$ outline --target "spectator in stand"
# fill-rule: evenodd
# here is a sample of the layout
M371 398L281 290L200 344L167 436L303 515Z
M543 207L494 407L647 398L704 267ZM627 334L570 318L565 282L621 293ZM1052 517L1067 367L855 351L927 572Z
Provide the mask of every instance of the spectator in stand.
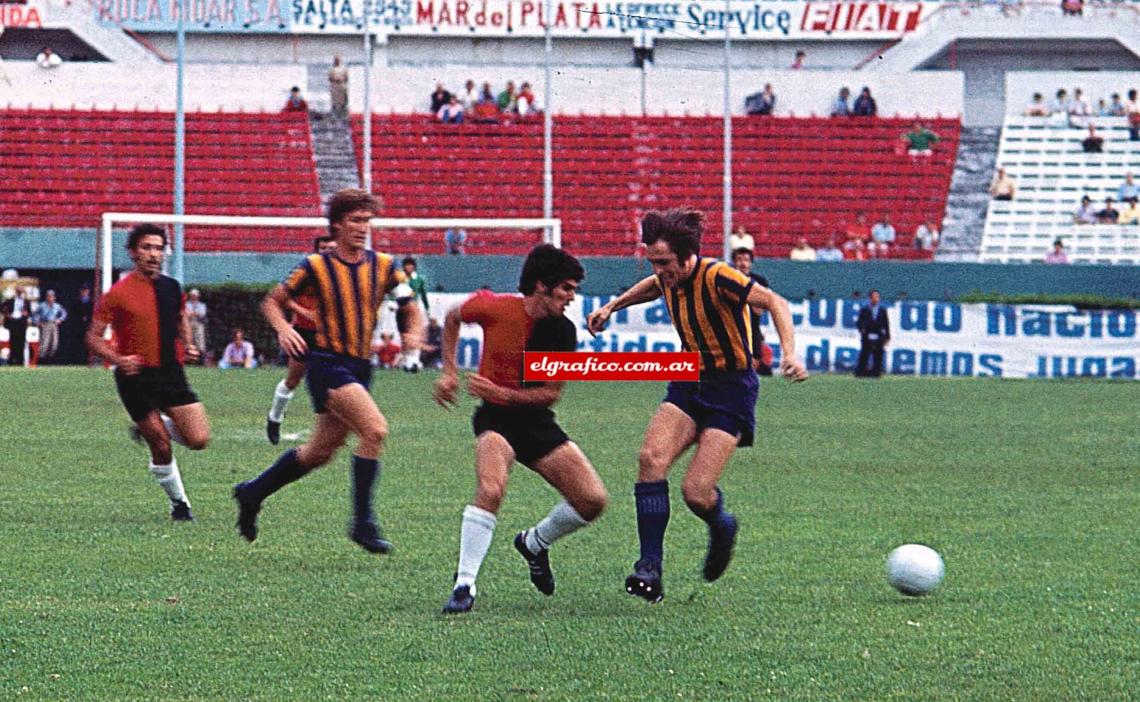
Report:
M1061 4L1062 14L1065 16L1079 16L1083 15L1083 0L1061 0Z
M447 255L464 255L468 235L464 229L454 228L446 230L444 235L445 251Z
M842 252L836 245L836 238L833 236L828 239L827 244L816 251L816 260L824 262L835 262L842 261L844 257Z
M39 304L33 316L33 321L39 325L40 338L39 361L43 363L55 357L59 347L60 327L67 318L67 313L63 306L57 302L54 290L48 290L45 295L45 299Z
M464 91L459 101L463 104L465 112L473 113L476 106L479 100L479 93L473 80L469 79L465 82Z
M453 95L447 91L441 83L437 83L435 89L430 96L430 105L429 109L432 114L438 115L443 107L451 102Z
M517 111L520 117L526 117L539 111L536 106L536 102L532 87L529 82L524 82L521 87L517 97Z
M444 123L455 124L462 124L464 121L464 108L458 97L449 94L449 101L438 109L436 116L438 120Z
M1080 225L1097 223L1097 212L1089 196L1085 195L1081 199L1079 208L1073 213L1073 223Z
M1125 112L1128 119L1130 139L1132 141L1140 141L1140 100L1136 89L1130 89L1127 94L1128 99L1125 105Z
M832 117L851 116L851 109L849 105L850 90L845 86L840 88L838 95L832 106L830 114Z
M864 261L868 259L867 251L867 247L863 239L853 238L844 243L843 250L843 256L844 260L853 261Z
M806 56L806 52L803 50L797 50L794 56L794 60L790 67L791 70L801 70L805 68Z
M1069 111L1069 100L1067 91L1064 89L1059 89L1056 94L1055 99L1051 104L1049 110L1051 115L1063 115L1067 116Z
M751 95L746 98L746 110L749 115L759 115L763 116L770 115L774 109L777 99L772 86L769 82L761 92Z
M206 304L201 301L200 291L195 288L189 291L185 305L184 314L190 329L192 343L202 354L201 360L204 364L206 357L206 331L208 310Z
M1084 97L1083 92L1080 88L1076 88L1073 94L1073 98L1069 103L1068 110L1070 125L1077 127L1083 127L1089 124L1088 118L1093 114L1092 106L1088 100Z
M753 236L747 233L743 226L737 226L736 231L729 236L729 247L730 251L735 251L743 248L751 251L755 251L755 242Z
M914 239L914 243L916 250L926 252L936 250L940 242L940 234L934 222L928 220L916 228Z
M343 118L348 115L348 88L349 74L341 56L338 54L334 56L333 64L328 73L331 111L332 115Z
M79 288L69 311L69 321L65 326L67 341L65 347L76 354L74 359L86 364L90 359L84 341L84 336L93 316L94 302L90 286L86 283L82 283Z
M877 258L888 257L891 249L896 239L896 230L890 222L890 217L888 213L884 213L878 222L871 228L871 236L872 240L868 247L870 255Z
M283 108L283 112L308 112L308 107L307 103L303 98L299 87L295 86L290 89L289 96Z
M817 261L817 253L815 249L811 247L806 237L800 237L795 247L790 252L789 259L795 261Z
M1109 105L1109 116L1122 116L1126 115L1127 109L1122 101L1119 93L1113 93L1111 96L1111 101Z
M1008 175L1004 167L999 167L992 179L989 188L989 192L993 200L1004 201L1009 201L1013 200L1016 193L1016 183L1012 177Z
M1099 224L1115 224L1119 218L1119 211L1114 208L1114 203L1111 197L1105 198L1105 204L1104 208L1096 213L1096 222Z
M491 90L490 83L484 82L473 113L475 121L485 123L498 122L499 118L499 110L497 102Z
M852 107L852 114L856 116L868 116L872 117L877 116L877 105L871 94L870 88L866 86L862 88L860 95L856 99Z
M1135 184L1133 174L1127 171L1124 183L1118 188L1117 195L1117 199L1121 202L1140 197L1140 185Z
M1135 196L1126 200L1128 206L1118 215L1117 224L1124 225L1133 225L1140 224L1140 206L1138 206L1138 200Z
M233 330L231 341L225 348L217 367L221 369L242 368L251 369L257 366L253 344L245 339L243 330L238 328Z
M379 366L386 369L393 367L401 348L399 344L395 343L391 332L382 332L380 340L374 348Z
M1047 255L1043 261L1047 264L1064 265L1069 264L1069 260L1064 248L1063 240L1059 238L1053 244L1054 248L1052 252Z
M517 92L513 81L508 81L504 90L500 92L497 98L497 105L500 112L509 113L517 112Z
M1033 94L1032 100L1023 113L1027 116L1047 116L1050 114L1049 107L1044 102L1042 94L1038 92Z
M870 226L867 222L867 218L865 212L859 212L856 216L855 222L846 226L846 237L848 241L857 239L861 241L865 244L871 240L871 230Z
M930 157L933 153L933 146L940 142L940 137L935 133L924 126L920 121L916 121L913 126L912 130L902 135L899 139L907 143L907 154L913 157Z
M1106 117L1113 116L1112 112L1107 100L1103 98L1099 99L1094 112L1095 115L1101 117Z
M1094 124L1088 124L1088 136L1081 142L1084 153L1103 153L1103 149L1104 139L1098 135Z
M42 69L53 69L59 67L63 62L61 57L57 54L48 46L44 46L39 54L36 56L35 61L38 67Z

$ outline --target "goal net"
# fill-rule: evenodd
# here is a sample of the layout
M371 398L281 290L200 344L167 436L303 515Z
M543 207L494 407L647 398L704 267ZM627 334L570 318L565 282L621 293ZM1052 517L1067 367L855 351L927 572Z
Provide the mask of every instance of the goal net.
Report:
M116 280L116 271L129 271L132 266L123 249L126 229L145 222L166 228L169 254L181 246L183 253L182 282L186 291L199 286L208 309L206 327L206 353L216 358L228 342L233 330L239 327L268 362L276 359L277 339L258 311L258 301L267 289L284 278L288 271L305 255L313 251L313 240L329 232L326 218L275 217L167 214L163 213L111 212L103 214L96 250L97 290L104 294ZM462 247L464 254L494 254L523 255L539 242L561 246L561 221L557 219L495 219L449 218L419 219L377 218L372 221L372 249L398 256L446 253L447 232L453 233L449 241ZM457 292L467 292L464 281L438 281ZM167 271L177 278L179 272L175 256L167 256Z

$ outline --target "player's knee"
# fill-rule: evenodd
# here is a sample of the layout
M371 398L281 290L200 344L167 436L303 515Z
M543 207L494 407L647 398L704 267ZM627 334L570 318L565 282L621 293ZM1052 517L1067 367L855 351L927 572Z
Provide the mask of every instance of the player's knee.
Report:
M716 488L715 483L696 479L687 478L682 485L682 492L684 500L691 510L699 512L705 511L716 505Z
M208 446L210 438L209 430L199 433L191 434L184 437L186 446L190 449L195 451L204 449Z
M478 506L492 512L497 512L505 497L506 489L505 483L497 480L480 480L477 485L475 501Z
M639 452L638 456L639 474L639 479L643 481L648 480L658 480L663 479L668 467L665 458L660 452L648 447L643 447Z
M589 492L578 498L573 506L580 516L586 521L591 522L598 518L603 512L607 506L609 500L608 495L604 488Z
M378 447L383 445L388 435L388 428L386 422L381 421L373 423L362 429L360 437L361 441Z

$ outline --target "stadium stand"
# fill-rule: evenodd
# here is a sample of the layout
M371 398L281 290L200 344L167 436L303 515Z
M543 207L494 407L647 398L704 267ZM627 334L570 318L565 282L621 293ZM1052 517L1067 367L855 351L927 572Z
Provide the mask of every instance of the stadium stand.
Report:
M1069 260L1074 263L1129 264L1140 263L1140 227L1125 225L1073 225L1073 215L1083 195L1088 195L1100 206L1106 197L1114 198L1127 173L1140 174L1140 150L1129 139L1126 119L1119 117L1097 117L1095 121L1105 141L1103 153L1084 153L1080 142L1088 135L1085 128L1058 126L1041 117L1008 116L1005 122L999 147L998 161L1017 182L1018 190L1014 201L992 201L988 209L979 259L984 262L1040 262L1052 250L1054 241L1061 237L1069 252Z
M166 112L0 109L0 221L7 227L96 227L101 214L108 211L171 212L173 207L174 114ZM308 120L303 113L188 113L186 121L186 212L198 214L317 216L320 202ZM235 233L196 227L187 229L187 251L233 249L224 243ZM243 231L242 249L257 251L295 251L295 241L281 241L278 232Z
M734 119L734 221L756 236L758 256L785 257L801 235L818 247L862 211L870 218L889 212L899 235L893 256L900 258L929 258L913 249L911 234L922 220L942 220L961 126L956 118L926 121L944 139L933 159L916 162L897 152L899 136L913 124L905 119L743 118ZM554 129L554 215L563 219L564 240L583 255L627 255L635 249L639 216L648 210L685 204L709 211L707 250L714 252L721 243L722 125L719 117L651 117L559 116ZM443 125L419 114L374 115L372 130L373 188L384 197L388 217L539 217L542 212L542 121L501 124ZM468 241L471 252L520 253L534 238L518 233ZM439 243L424 241L421 232L392 232L388 245L397 250L437 252ZM361 121L352 122L357 151L361 150Z

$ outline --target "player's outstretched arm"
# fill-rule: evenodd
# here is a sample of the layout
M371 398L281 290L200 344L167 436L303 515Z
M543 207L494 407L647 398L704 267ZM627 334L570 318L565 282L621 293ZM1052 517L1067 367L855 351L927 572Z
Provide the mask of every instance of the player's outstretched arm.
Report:
M628 307L652 301L661 296L661 289L657 282L656 276L648 276L597 310L590 314L587 320L587 330L592 334L596 334L604 329L611 315L615 312Z
M266 295L261 304L261 310L264 317L277 334L279 346L292 358L302 358L307 351L307 346L304 340L296 330L288 323L285 313L290 296L287 289L284 285L278 284Z
M555 382L536 387L518 388L511 388L498 385L483 375L474 374L468 377L468 392L475 397L501 405L539 407L548 407L556 403L560 398L565 383Z
M442 334L442 348L441 357L443 365L441 375L437 380L433 389L433 397L437 403L446 408L453 406L457 403L458 378L457 373L457 351L461 319L460 307L453 307L445 317Z
M783 297L766 287L756 284L751 287L747 302L758 313L766 310L770 313L780 341L781 353L780 372L786 377L794 381L802 381L807 379L808 373L802 364L796 359L795 334L789 305Z

